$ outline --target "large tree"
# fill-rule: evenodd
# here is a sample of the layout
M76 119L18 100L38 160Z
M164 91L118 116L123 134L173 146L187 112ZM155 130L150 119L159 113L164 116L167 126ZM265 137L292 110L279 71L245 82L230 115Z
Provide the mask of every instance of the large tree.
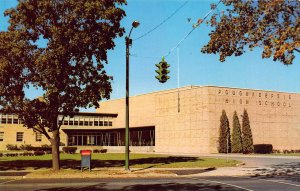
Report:
M58 116L73 115L76 108L85 107L99 107L98 102L104 98L108 99L112 90L111 85L112 77L106 74L103 63L107 63L107 50L113 49L115 45L113 39L124 34L124 29L120 25L121 19L125 16L125 12L119 7L125 4L125 0L51 0L20 0L16 8L6 10L5 15L9 17L10 26L7 32L0 32L0 96L1 112L17 113L23 120L25 126L45 135L52 145L52 163L54 171L60 169L59 158L59 130L61 125L58 121ZM43 90L43 96L33 99L29 99L24 95L27 88L32 89L36 88Z
M211 40L202 49L203 53L215 54L219 53L221 62L225 61L225 58L233 55L238 56L242 55L247 47L251 50L256 47L260 47L263 49L262 58L268 58L273 57L274 61L278 60L285 64L292 64L296 54L300 54L300 1L296 0L275 0L271 1L267 0L222 0L223 4L228 7L225 11L215 13L210 19L209 23L213 28L212 32L209 35Z
M244 109L244 111L242 121L242 137L243 153L247 154L249 153L253 153L254 150L253 143L252 131L251 130L249 118L248 113L246 109Z
M218 151L220 153L224 153L231 152L230 134L230 132L229 121L227 117L226 112L225 110L222 110L222 114L220 118L219 136L219 139L218 144L219 142Z
M242 147L242 141L241 128L238 116L236 111L234 111L232 129L232 139L231 137L232 148L231 148L233 153L241 153L243 148Z

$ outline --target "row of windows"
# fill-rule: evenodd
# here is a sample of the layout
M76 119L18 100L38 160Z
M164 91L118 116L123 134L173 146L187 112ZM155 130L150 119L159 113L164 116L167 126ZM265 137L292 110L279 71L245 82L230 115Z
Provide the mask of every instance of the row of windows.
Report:
M272 98L276 98L277 96L278 100L280 98L280 94L272 93L263 93L259 92L258 95L258 97ZM233 95L238 95L243 96L243 91L238 91L232 90L231 93ZM225 95L229 95L229 93L230 95L229 90L226 90L222 91L220 88L218 91L218 94L222 94L222 92L226 93L225 94ZM249 96L251 95L251 93L250 93L246 91L244 95ZM252 92L252 97L256 96L255 95L255 94L256 93ZM288 95L288 98L291 99L291 95ZM285 95L283 95L284 97L285 99Z
M62 117L59 117L59 123L63 125L78 126L112 126L112 117L93 117L82 116L78 117L70 118L69 117L64 119L62 123ZM0 115L0 123L3 124L23 124L22 120L17 118L17 116L15 115Z
M64 120L62 125L77 126L112 126L112 121L68 121ZM60 125L62 122L63 121L60 121Z
M93 146L124 146L125 144L124 139L125 141L125 132L120 130L116 130L118 131L112 131L90 132L76 132L76 131L69 134L68 135L68 146L84 146L88 145ZM132 146L154 146L155 144L155 132L154 128L150 128L152 129L140 130L133 130L130 132L129 139L130 137L129 144Z
M24 138L24 132L16 132L16 141L18 142L22 142ZM43 141L42 140L42 134L40 133L36 133L35 136L37 142ZM0 132L0 140L1 142L4 141L4 132Z

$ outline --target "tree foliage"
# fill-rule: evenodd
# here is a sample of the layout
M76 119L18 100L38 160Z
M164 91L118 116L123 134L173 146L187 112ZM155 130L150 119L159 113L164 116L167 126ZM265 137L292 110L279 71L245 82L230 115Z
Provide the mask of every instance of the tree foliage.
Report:
M219 136L219 141L218 152L221 153L230 153L231 151L230 135L230 131L229 122L227 117L226 112L225 110L222 110L222 114L220 118Z
M236 111L234 111L233 119L233 123L232 138L231 142L232 144L232 152L235 153L241 153L243 148L242 147L242 141L241 128L238 116Z
M246 109L244 109L242 121L242 139L243 149L243 153L253 153L254 150L253 145L252 131L251 131L249 118L248 113Z
M214 54L219 53L221 62L225 61L225 58L233 55L238 56L242 55L247 47L251 50L256 47L260 47L263 49L262 58L268 58L273 57L274 61L278 60L284 64L292 64L296 54L300 52L300 1L296 1L276 0L272 1L260 0L224 0L223 3L227 8L226 10L213 15L208 23L214 28L210 34L210 41L202 49L203 54L204 53Z
M113 49L115 45L113 39L123 35L125 29L120 26L121 19L125 16L125 12L119 7L124 4L126 0L112 0L108 1L98 0L75 1L71 0L21 0L16 7L5 11L5 15L9 17L10 26L7 32L0 32L0 97L1 111L18 114L24 121L24 125L44 134L52 144L53 162L54 171L59 169L59 154L58 150L59 140L59 132L58 115L73 115L76 108L83 107L99 107L98 103L101 99L110 97L112 77L106 74L103 63L107 63L107 50ZM25 98L25 90L32 87L42 89L43 97L32 99Z

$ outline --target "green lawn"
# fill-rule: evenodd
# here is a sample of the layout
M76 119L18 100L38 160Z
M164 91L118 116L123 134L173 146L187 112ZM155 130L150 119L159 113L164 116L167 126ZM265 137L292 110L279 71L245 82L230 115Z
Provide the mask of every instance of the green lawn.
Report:
M136 154L132 153L130 156L130 164L131 168L178 168L182 167L186 168L207 167L219 167L234 166L240 162L234 160L230 160L226 161L226 159L208 158L189 157L181 156L173 156L153 154ZM41 156L0 157L0 170L13 170L36 169L44 169L51 168L51 155L45 155ZM92 153L92 166L98 168L108 168L112 167L116 168L124 166L124 153L112 153L96 154ZM61 165L63 169L76 169L80 167L80 161L81 159L80 154L61 154Z

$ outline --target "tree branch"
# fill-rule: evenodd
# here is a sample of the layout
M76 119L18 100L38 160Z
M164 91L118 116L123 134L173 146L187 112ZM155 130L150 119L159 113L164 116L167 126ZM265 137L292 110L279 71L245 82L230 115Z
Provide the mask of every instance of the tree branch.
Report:
M60 122L59 124L59 117L58 120L58 128L60 131L60 128L63 123L65 116L66 115L63 115L62 120L61 124Z
M39 125L40 128L42 132L46 137L49 141L51 138L43 126Z
M293 49L300 53L300 50L296 48Z
M43 133L43 131L37 128L33 127L32 128L33 130L39 132L39 133Z

